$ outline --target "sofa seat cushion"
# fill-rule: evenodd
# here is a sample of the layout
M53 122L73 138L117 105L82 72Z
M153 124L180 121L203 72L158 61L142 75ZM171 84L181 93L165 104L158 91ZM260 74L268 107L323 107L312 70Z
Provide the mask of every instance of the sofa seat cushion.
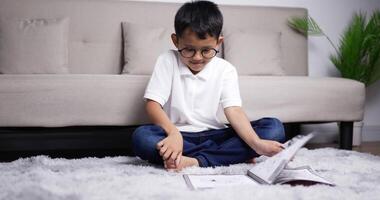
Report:
M5 74L0 77L0 126L36 126L51 127L85 125L134 125L148 123L148 118L145 113L143 95L150 76L126 75L87 75L83 74L67 75L19 75ZM356 121L362 120L365 95L365 88L362 83L347 79L335 78L289 77L249 76L239 76L240 88L244 109L251 120L267 116L277 117L284 122L307 122Z
M285 122L315 122L350 121L358 121L362 120L364 107L365 95L365 86L360 82L348 79L339 78L319 77L288 76L284 77L280 76L275 77L265 76L239 76L241 93L244 109L251 120L266 116L271 116L276 117Z
M134 125L147 122L147 118L144 111L144 105L143 96L145 88L150 76L116 75L95 75L83 74L61 75L57 74L45 75L16 75L6 74L0 76L0 126L38 126L51 127L84 125Z

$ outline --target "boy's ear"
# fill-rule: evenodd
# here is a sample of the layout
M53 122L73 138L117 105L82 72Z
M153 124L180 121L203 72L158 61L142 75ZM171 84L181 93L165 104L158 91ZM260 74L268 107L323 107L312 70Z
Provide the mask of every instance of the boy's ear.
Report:
M217 42L217 46L219 46L223 43L224 39L224 37L222 36L220 36Z
M172 35L171 33L171 38L174 45L178 48L178 39L175 33L173 33Z

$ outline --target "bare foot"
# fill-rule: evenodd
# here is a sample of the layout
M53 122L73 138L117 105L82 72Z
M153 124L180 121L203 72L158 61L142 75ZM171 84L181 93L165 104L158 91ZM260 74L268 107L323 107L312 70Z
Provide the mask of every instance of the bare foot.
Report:
M178 171L182 170L184 168L194 166L199 166L198 160L194 158L185 156L182 156L181 160L179 164L175 170Z
M164 163L164 167L169 170L171 169L175 169L176 167L175 161L171 159L167 159L169 160L165 160Z
M173 170L177 172L182 170L184 168L194 166L199 166L198 160L194 158L185 156L182 156L181 160L178 166L176 166L175 162L170 160L164 161L164 165L165 167L168 171L172 171Z

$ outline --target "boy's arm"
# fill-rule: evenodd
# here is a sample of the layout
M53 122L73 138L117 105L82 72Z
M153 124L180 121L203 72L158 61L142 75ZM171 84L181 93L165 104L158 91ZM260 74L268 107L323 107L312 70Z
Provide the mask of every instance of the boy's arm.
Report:
M159 126L164 129L164 130L168 136L172 134L180 133L176 127L170 120L166 114L163 110L160 104L155 101L148 99L147 98L146 106L146 110L151 120L154 124Z
M246 142L251 148L261 155L271 156L281 151L282 149L281 143L275 141L267 140L260 139L252 127L248 118L240 106L232 106L224 109L224 112L228 121L229 121L232 127L242 140Z
M147 99L146 106L146 110L148 115L154 124L159 126L164 129L167 135L168 136L157 144L157 148L160 152L161 157L162 156L164 160L171 159L172 161L176 161L177 166L181 159L183 148L183 140L182 136L179 131L176 127L170 120L166 114L163 110L160 104L152 100Z

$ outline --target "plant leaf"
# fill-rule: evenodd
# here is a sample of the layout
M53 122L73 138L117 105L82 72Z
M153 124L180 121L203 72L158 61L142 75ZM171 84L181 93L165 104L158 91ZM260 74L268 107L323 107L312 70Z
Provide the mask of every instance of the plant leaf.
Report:
M367 86L375 82L380 79L380 25L380 10L376 10L372 15L367 25L365 30L366 36L364 44L367 48L368 54L368 59L369 67L366 73L367 81Z
M369 73L369 78L367 83L367 87L368 86L374 83L380 79L380 59L378 59L376 63L375 63L373 68L370 74Z
M344 32L341 38L339 48L339 54L335 57L330 57L331 61L335 64L337 68L341 73L342 77L347 78L358 80L363 82L362 77L365 73L364 71L366 67L361 61L365 54L362 47L363 47L365 22L365 16L361 13L357 13L359 14L355 14L351 22L348 27Z
M311 17L307 16L308 17L293 17L289 20L288 21L288 25L295 30L303 34L304 35L314 35L316 36L323 35L323 33L319 26L318 25Z
M357 80L362 82L367 86L379 80L380 80L380 10L375 10L367 23L366 17L365 13L355 13L348 26L344 31L340 39L338 48L334 45L328 36L323 32L314 19L309 16L307 17L294 17L288 20L288 25L295 30L305 35L318 36L324 35L336 50L336 54L331 54L329 57L332 62L340 72L342 77Z
M319 26L314 19L309 16L308 19L308 23L309 27L308 32L309 30L309 35L320 35L324 34L320 27Z

